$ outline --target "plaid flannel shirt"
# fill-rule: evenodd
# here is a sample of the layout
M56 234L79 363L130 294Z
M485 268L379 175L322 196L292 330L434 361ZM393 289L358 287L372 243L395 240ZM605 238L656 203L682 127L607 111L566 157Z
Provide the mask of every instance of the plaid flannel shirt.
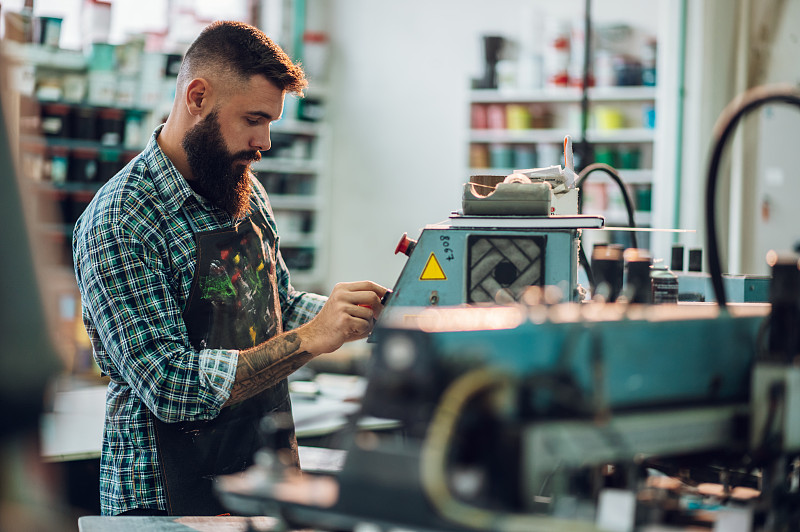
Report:
M193 350L181 315L191 288L196 259L195 238L181 206L201 231L231 226L236 220L195 193L156 143L162 126L156 129L143 152L100 189L75 226L73 248L75 270L83 306L82 317L93 346L94 357L101 370L111 378L106 397L106 411L101 460L100 495L102 514L113 515L135 508L166 508L165 490L151 415L167 422L214 419L229 396L234 381L238 356L237 350ZM284 330L295 328L314 317L327 298L293 290L288 271L278 250L277 278ZM253 177L253 192L269 225L278 233L264 188Z

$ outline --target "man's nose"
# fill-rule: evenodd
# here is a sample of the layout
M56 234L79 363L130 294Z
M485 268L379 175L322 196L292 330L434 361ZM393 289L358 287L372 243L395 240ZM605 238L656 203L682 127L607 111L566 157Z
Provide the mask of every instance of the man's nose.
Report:
M268 125L261 133L252 139L251 144L252 147L260 151L266 151L270 149L271 145L270 130Z

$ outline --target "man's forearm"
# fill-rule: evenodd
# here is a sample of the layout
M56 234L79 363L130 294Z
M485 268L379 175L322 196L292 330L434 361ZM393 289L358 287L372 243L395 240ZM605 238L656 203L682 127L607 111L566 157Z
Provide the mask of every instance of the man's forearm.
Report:
M250 398L263 390L276 384L301 367L314 356L303 349L300 335L296 332L292 331L271 339L253 348L240 351L238 361L235 381L229 398L224 406L228 406Z

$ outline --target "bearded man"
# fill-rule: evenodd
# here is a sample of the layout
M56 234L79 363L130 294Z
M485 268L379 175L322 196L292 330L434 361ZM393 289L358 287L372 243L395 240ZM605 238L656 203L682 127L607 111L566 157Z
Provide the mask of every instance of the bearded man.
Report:
M103 515L213 515L225 512L213 494L214 477L246 469L260 444L256 428L263 417L276 412L291 413L286 377L315 356L336 350L345 342L366 337L382 307L380 301L387 289L368 281L337 284L328 298L295 290L280 252L278 234L268 196L249 168L270 146L270 125L281 117L286 92L301 94L307 83L302 69L257 28L237 22L216 22L204 29L185 54L178 77L174 103L167 121L155 130L146 148L100 189L75 226L73 244L74 266L82 301L82 315L99 369L109 377L99 487ZM296 440L289 430L283 443L287 460L297 465Z

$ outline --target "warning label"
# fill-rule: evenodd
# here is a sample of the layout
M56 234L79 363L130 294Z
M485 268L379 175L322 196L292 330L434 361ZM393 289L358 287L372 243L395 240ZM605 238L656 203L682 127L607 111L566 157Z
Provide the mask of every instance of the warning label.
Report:
M424 268L418 280L446 280L447 278L433 252L432 252L429 257Z

